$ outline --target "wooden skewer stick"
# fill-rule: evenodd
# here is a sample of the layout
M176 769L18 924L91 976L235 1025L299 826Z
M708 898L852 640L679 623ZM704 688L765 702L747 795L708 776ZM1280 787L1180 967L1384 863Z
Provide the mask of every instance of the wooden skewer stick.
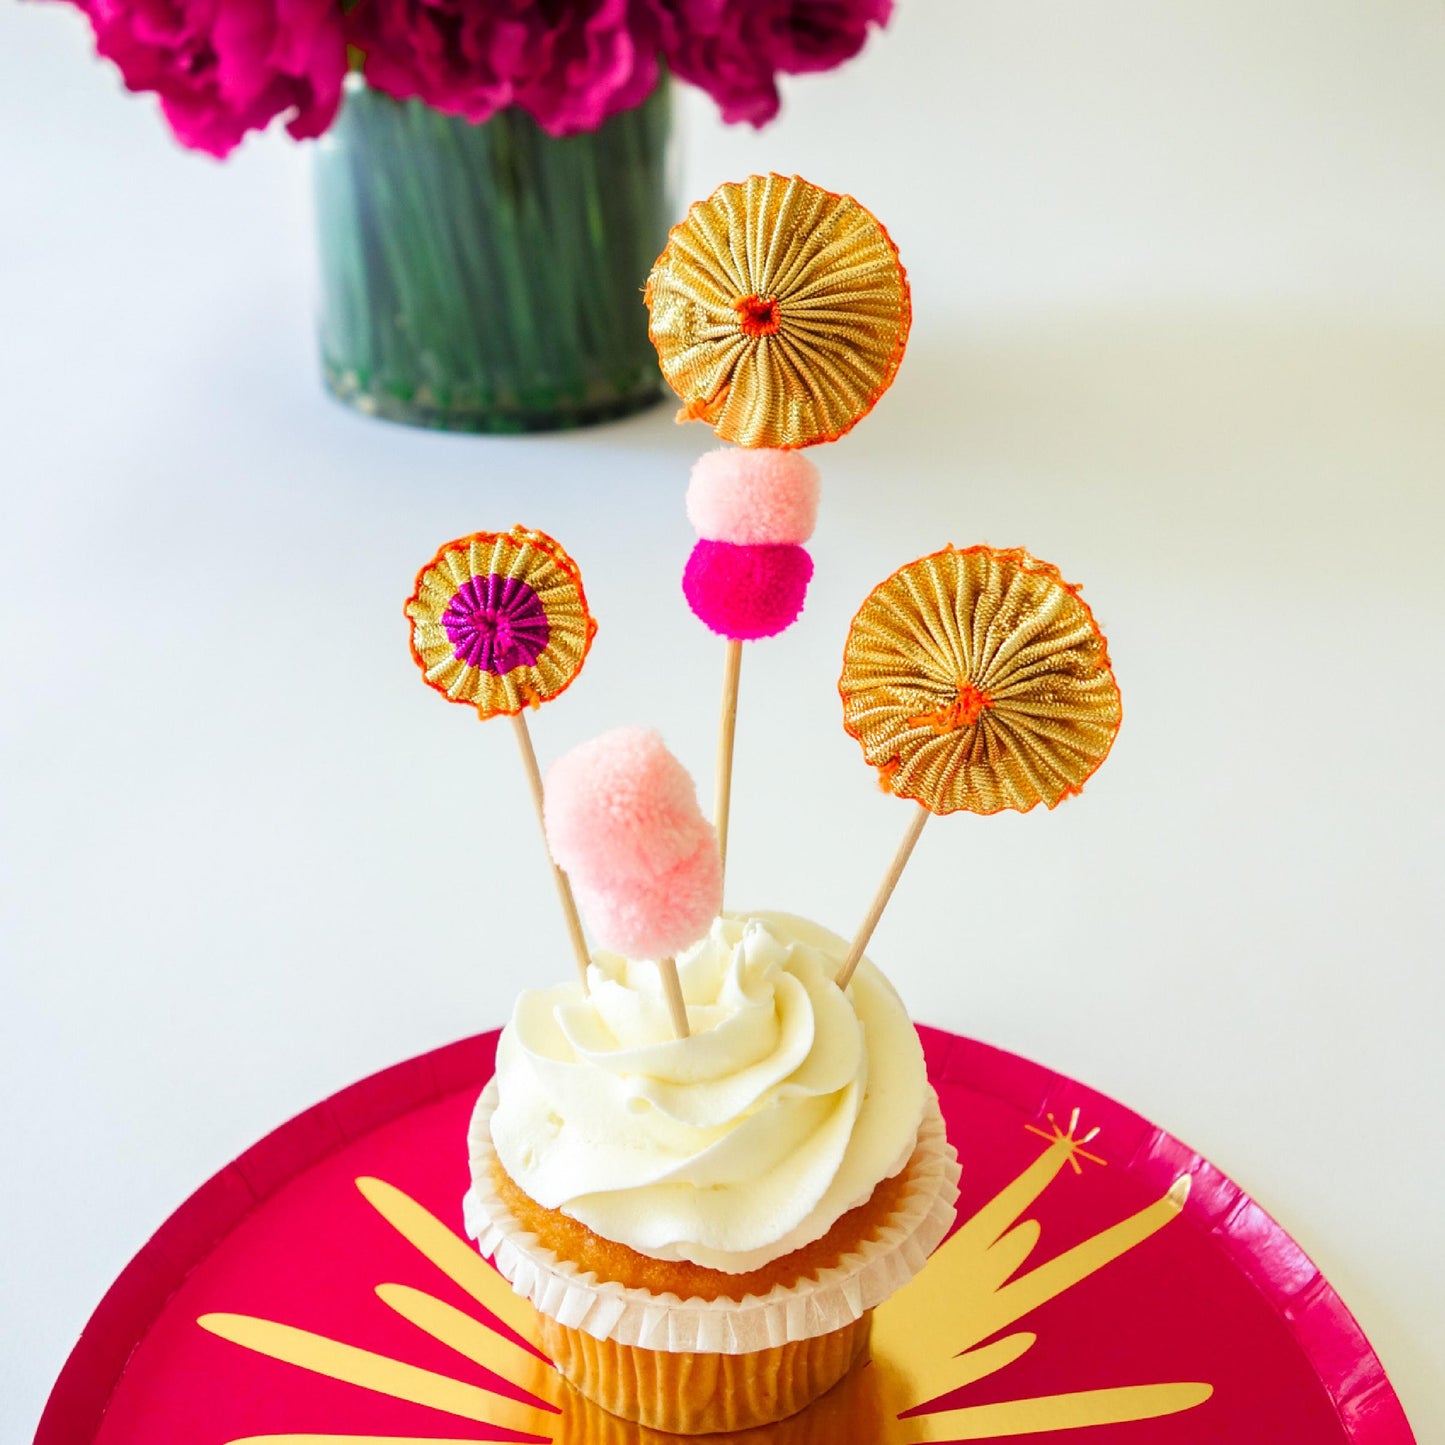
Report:
M932 814L920 803L905 835L835 978L835 982L840 989L846 989L912 853L925 824Z
M551 860L549 850L549 860L585 994L588 990L587 972L590 959L582 924L566 873ZM512 720L539 823L542 827L545 848L544 793L542 778L524 713L517 713Z
M735 730L742 656L742 642L731 638L727 644L717 757L714 821L724 874L726 869Z
M660 960L658 965L664 987L664 991L674 1029L679 1039L687 1039L690 1035L685 1002L682 991L675 958L669 957Z

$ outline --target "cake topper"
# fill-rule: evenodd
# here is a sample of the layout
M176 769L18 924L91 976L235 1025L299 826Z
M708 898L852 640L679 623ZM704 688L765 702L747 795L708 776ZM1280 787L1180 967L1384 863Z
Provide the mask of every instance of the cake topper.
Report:
M478 532L445 544L420 572L404 610L411 623L411 652L427 683L452 702L474 706L480 719L510 716L540 821L544 788L524 712L565 692L579 674L596 631L576 564L555 540L543 533L518 526L505 533ZM552 869L584 988L589 957L577 910L564 872Z
M799 448L838 439L868 413L893 380L904 352L911 319L909 287L895 245L875 217L850 196L833 194L796 176L755 175L740 183L723 184L675 227L646 284L650 331L666 379L685 404L678 420L703 419L721 438L749 447Z
M1109 753L1121 720L1120 696L1101 631L1079 593L1054 567L1019 549L976 547L944 549L902 567L870 593L850 626L839 685L846 731L858 741L886 790L918 804L913 820L837 977L845 988L929 815L963 811L989 815L1007 809L1028 811L1041 802L1050 808L1079 791Z
M733 754L743 641L776 635L797 620L814 567L804 547L816 524L818 472L796 449L838 439L867 413L891 383L903 356L911 320L910 289L895 246L880 223L853 198L830 193L798 177L767 175L720 187L674 228L649 278L646 294L653 338L664 376L685 403L678 420L705 419L721 437L747 450L709 452L694 467L687 509L700 537L684 569L683 591L695 615L728 641L718 746L715 819L722 858L726 864Z
M701 814L692 778L655 731L628 726L605 733L568 751L553 764L547 775L544 811L546 839L554 861L570 876L598 943L626 957L657 960L674 1029L679 1038L689 1037L689 1024L674 956L704 935L722 906L722 868L714 829Z
M682 579L683 593L696 616L714 632L728 639L718 745L714 820L721 858L726 865L733 751L743 642L775 635L793 624L802 609L814 563L802 544L811 537L817 515L819 484L817 468L799 452L767 448L749 450L722 448L704 454L694 466L687 496L687 512L700 538L689 556Z

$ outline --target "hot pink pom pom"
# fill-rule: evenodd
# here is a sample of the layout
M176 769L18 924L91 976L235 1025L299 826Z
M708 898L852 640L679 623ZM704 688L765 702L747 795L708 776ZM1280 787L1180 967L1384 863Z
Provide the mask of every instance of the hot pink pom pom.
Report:
M656 876L672 868L698 849L699 829L709 827L701 815L692 778L654 730L624 726L581 744L559 758L548 771L544 795L544 819L547 841L554 860L576 880L602 885L614 880Z
M686 500L688 516L701 539L739 544L800 544L809 540L815 527L819 500L819 473L815 465L798 450L725 448L706 453L694 464Z
M629 882L598 888L583 880L575 880L578 901L598 942L605 948L630 958L657 959L675 956L704 935L722 906L723 873L715 836L711 826L699 819L698 845L691 854L661 874L637 876Z
M807 587L813 573L813 561L805 549L796 545L739 545L703 539L696 544L688 560L682 580L683 591L692 610L712 631L733 640L751 640L776 635L795 621L803 608Z

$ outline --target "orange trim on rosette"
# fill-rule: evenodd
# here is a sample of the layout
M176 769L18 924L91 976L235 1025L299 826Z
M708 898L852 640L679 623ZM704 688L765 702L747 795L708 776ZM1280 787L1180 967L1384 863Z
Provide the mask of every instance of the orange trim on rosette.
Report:
M504 533L478 532L445 544L420 572L404 610L412 624L411 651L428 684L451 701L474 706L480 718L516 715L562 694L580 672L596 632L577 565L557 541L541 532L517 526Z
M684 403L678 420L705 419L720 437L746 447L798 448L837 440L870 411L894 379L905 349L912 318L909 285L896 247L882 224L853 197L829 192L802 179L773 174L722 185L675 227L646 284L651 336L665 378Z
M578 568L559 543L544 533L515 525L508 533L478 532L445 544L419 574L404 611L411 622L410 650L428 685L450 701L474 706L480 720L509 715L539 824L542 820L543 782L524 712L562 694L579 674L596 632ZM589 950L567 876L548 858L584 993L588 987Z
M1058 569L1020 549L951 546L902 567L870 593L850 626L839 685L846 731L857 740L887 791L916 801L933 813L1027 811L1042 802L1049 808L1078 792L1107 757L1121 724L1121 700L1103 635L1076 585L1065 582Z

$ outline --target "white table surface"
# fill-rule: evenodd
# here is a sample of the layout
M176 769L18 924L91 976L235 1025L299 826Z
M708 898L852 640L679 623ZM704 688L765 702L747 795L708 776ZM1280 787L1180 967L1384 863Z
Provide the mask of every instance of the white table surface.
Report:
M1441 1049L1445 670L1445 12L1436 0L1098 1L901 0L897 24L846 74L790 85L785 119L763 134L723 129L703 103L685 103L686 195L770 166L855 192L893 229L916 287L917 328L896 388L858 432L826 451L817 576L802 623L746 656L729 901L788 908L850 930L905 824L841 729L834 686L846 621L872 583L947 540L1027 545L1082 582L1111 639L1127 716L1116 752L1082 797L1052 814L951 820L928 830L873 946L919 1017L1042 1060L1125 1101L1210 1156L1283 1221L1331 1278L1383 1356L1423 1442L1445 1438L1445 1049ZM147 100L124 98L65 6L0 9L0 471L3 475L3 974L0 978L0 1440L26 1439L70 1344L114 1275L187 1192L281 1120L360 1075L503 1020L517 989L570 971L511 739L419 685L399 609L416 568L444 538L521 519L561 536L579 559L603 630L581 682L534 722L543 759L609 725L648 721L707 779L722 655L683 607L675 582L690 542L681 491L708 432L673 426L668 409L588 433L516 441L428 434L362 420L322 398L314 355L305 152L268 136L222 167L174 149Z

